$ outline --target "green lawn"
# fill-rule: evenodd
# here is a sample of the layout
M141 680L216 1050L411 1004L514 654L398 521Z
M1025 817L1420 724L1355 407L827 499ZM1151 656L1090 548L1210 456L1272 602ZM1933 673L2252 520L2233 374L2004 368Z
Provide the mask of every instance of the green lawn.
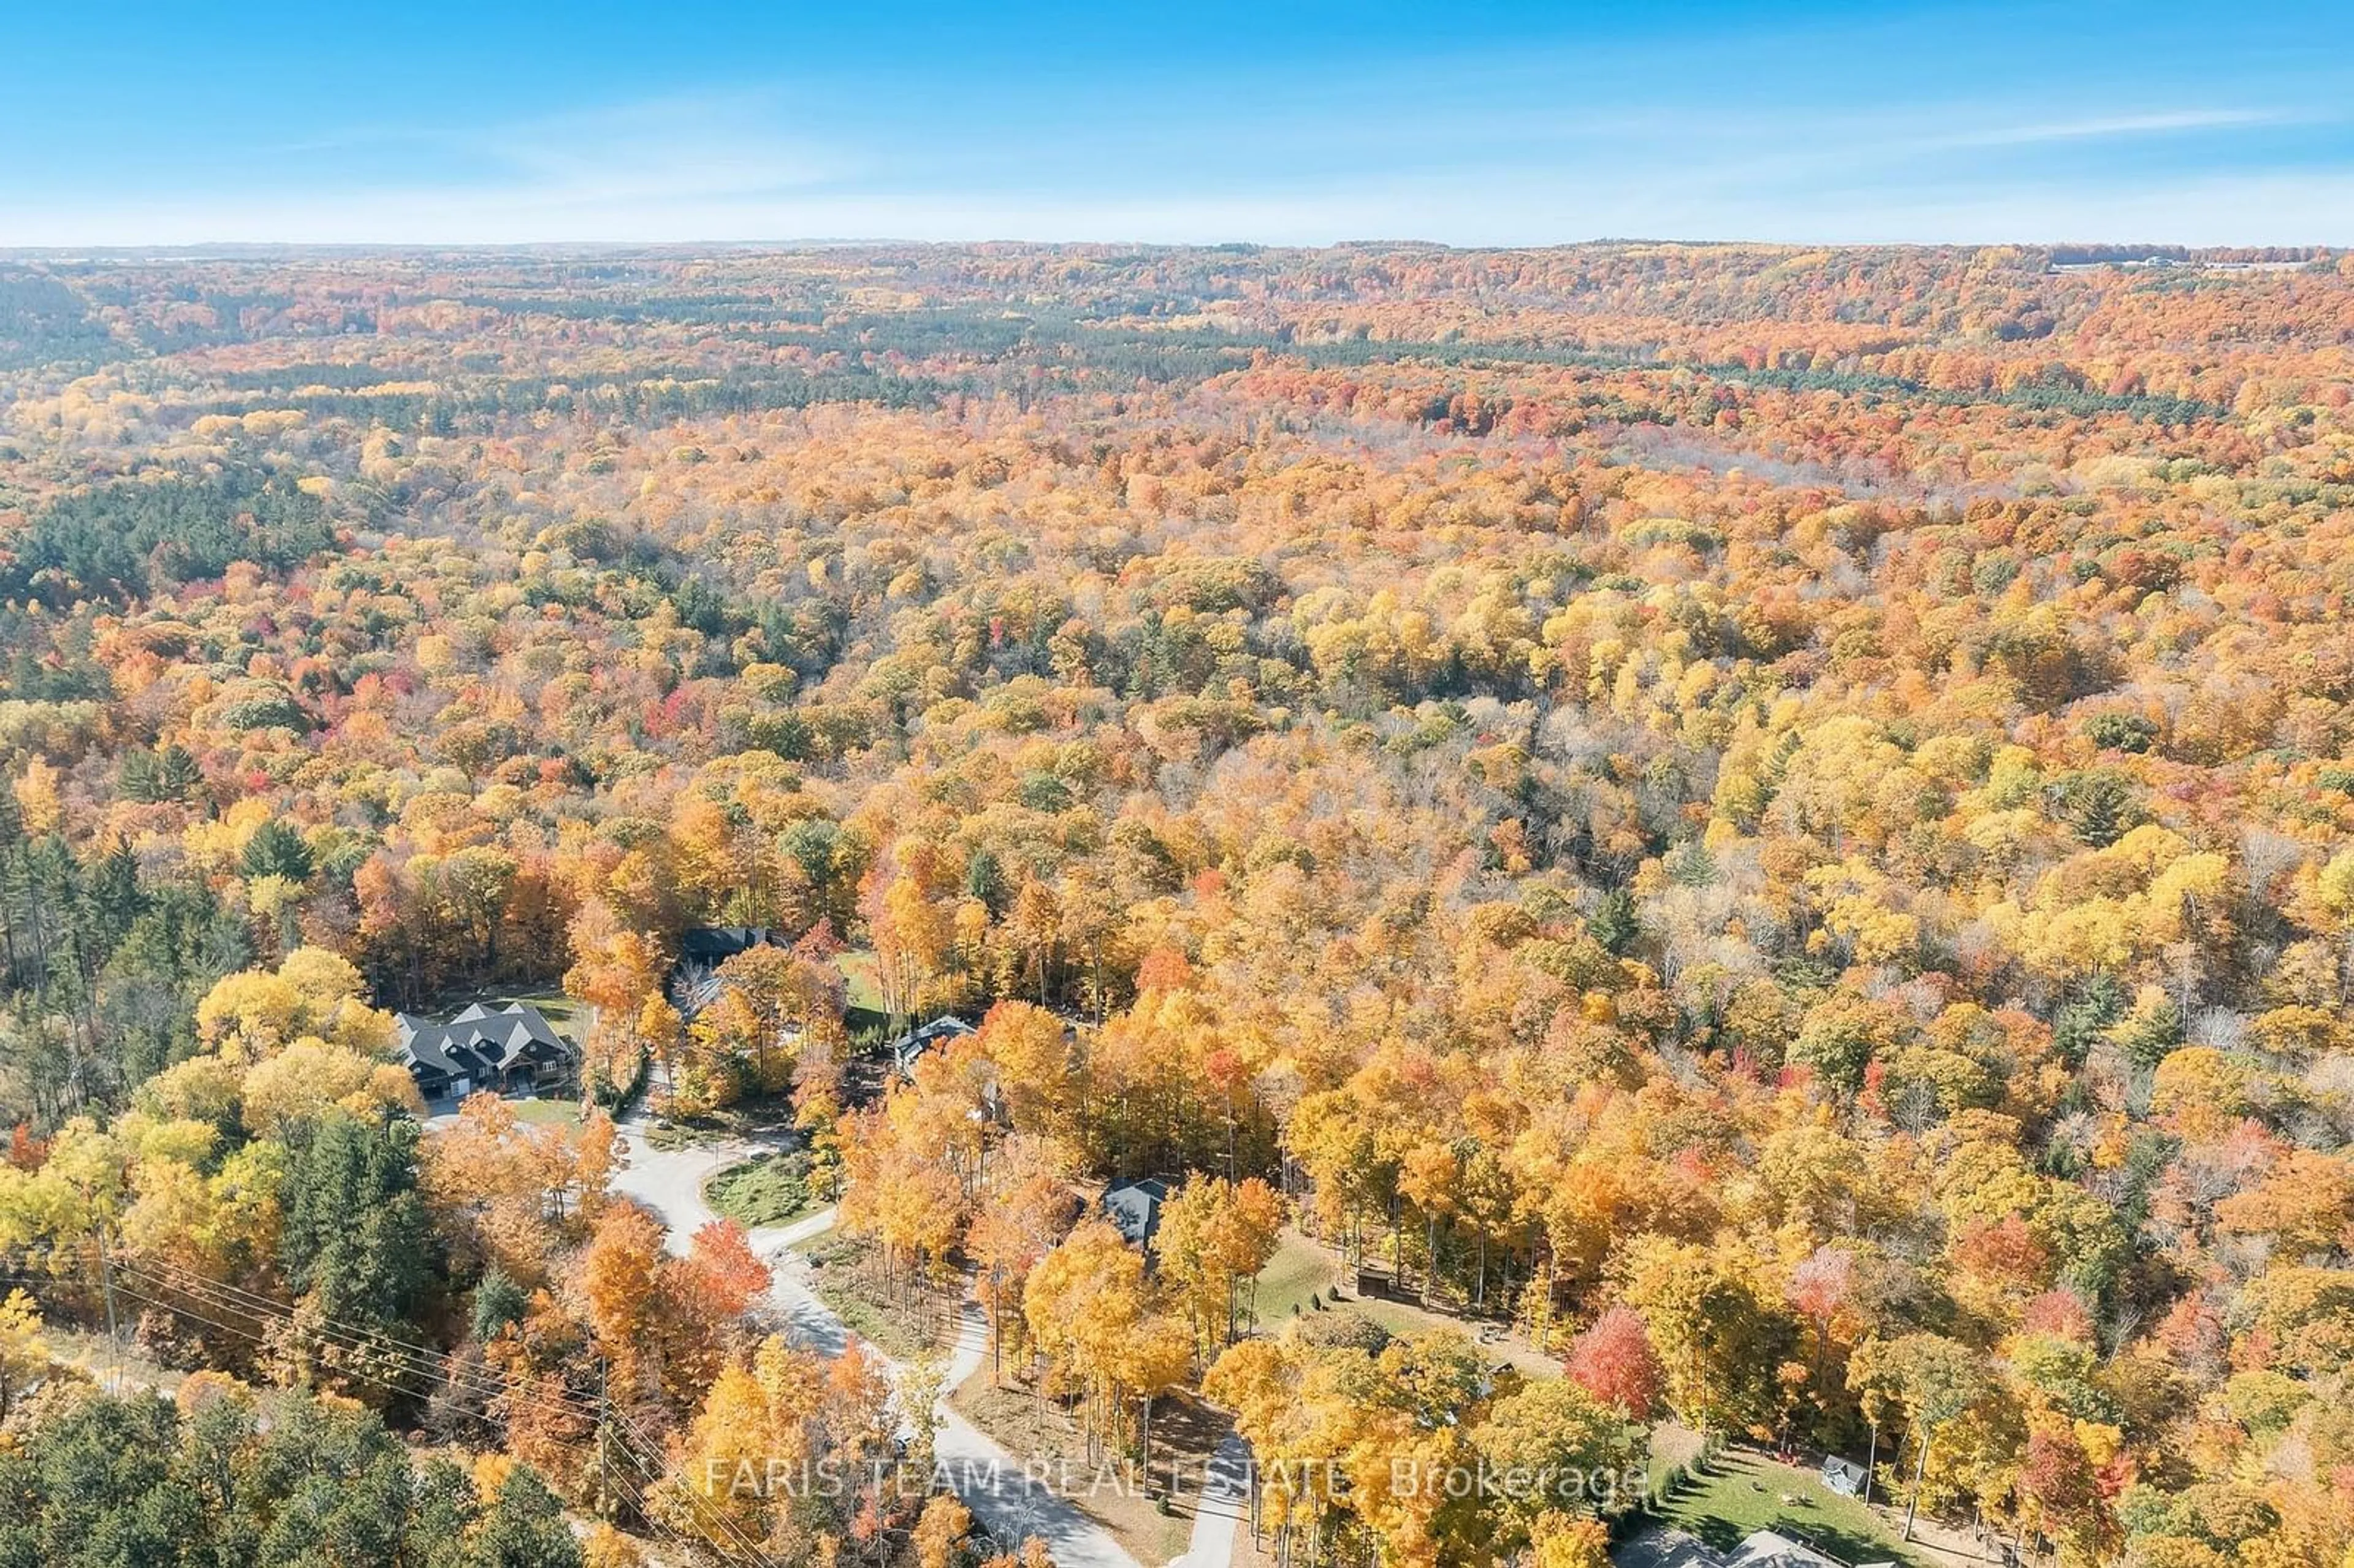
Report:
M577 1041L579 1029L584 1026L585 1004L557 990L552 990L513 995L491 1005L513 1002L530 1006L538 1010L557 1032Z
M922 1290L898 1295L885 1292L873 1266L873 1243L829 1231L801 1241L794 1248L811 1261L810 1287L852 1331L894 1357L907 1361L938 1349L949 1332L951 1299L941 1294Z
M493 1011L516 1003L538 1010L557 1033L577 1043L586 1026L587 1005L553 987L547 989L506 992L460 991L444 993L417 1010L425 1016L440 1019L450 1018L471 1003L478 1002Z
M1272 1330L1295 1314L1310 1311L1310 1295L1320 1295L1329 1300L1333 1274L1324 1253L1300 1236L1287 1231L1276 1253L1258 1277L1255 1306L1260 1321Z
M871 949L854 948L844 950L836 956L835 962L845 981L844 1003L847 1009L882 1014L885 1010L875 971L875 955Z
M805 1180L811 1160L804 1151L765 1154L717 1171L705 1181L705 1196L714 1211L749 1228L783 1224L822 1205L820 1199L810 1191Z
M1815 1545L1829 1555L1848 1563L1891 1561L1926 1568L1929 1560L1901 1546L1877 1515L1860 1502L1828 1491L1814 1470L1782 1464L1765 1454L1744 1448L1728 1448L1710 1465L1708 1473L1688 1479L1676 1492L1660 1499L1659 1514L1667 1522L1724 1552L1760 1529L1770 1529ZM1655 1457L1653 1479L1655 1486L1667 1465ZM1795 1505L1783 1502L1785 1496L1797 1499Z
M1403 1336L1435 1329L1448 1329L1476 1338L1487 1324L1426 1309L1412 1302L1358 1298L1350 1286L1341 1286L1342 1296L1334 1297L1341 1272L1331 1254L1296 1232L1286 1231L1269 1265L1259 1275L1256 1300L1259 1324L1271 1332L1292 1316L1314 1311L1311 1301L1320 1297L1326 1310L1350 1310L1375 1322L1393 1335ZM1559 1375L1560 1363L1514 1337L1487 1342L1496 1360L1511 1361L1526 1377L1545 1378Z
M547 1098L544 1097L511 1101L511 1107L519 1121L534 1125L578 1126L582 1118L578 1102L569 1098Z

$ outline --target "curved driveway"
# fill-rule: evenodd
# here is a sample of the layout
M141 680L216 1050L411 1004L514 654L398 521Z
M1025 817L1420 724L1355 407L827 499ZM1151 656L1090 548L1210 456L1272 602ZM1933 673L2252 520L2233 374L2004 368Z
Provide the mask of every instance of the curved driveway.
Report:
M1019 1461L942 1401L936 1446L940 1477L994 1537L1011 1543L1034 1534L1046 1544L1058 1568L1140 1568L1107 1531L1025 1472ZM735 1139L664 1152L647 1142L643 1123L634 1118L618 1128L630 1158L613 1175L609 1189L642 1202L663 1221L669 1251L684 1255L695 1231L718 1217L703 1199L702 1183L716 1170L762 1150L753 1143ZM850 1330L808 1285L806 1263L790 1247L831 1226L834 1212L829 1208L784 1226L754 1228L748 1235L755 1253L769 1263L775 1282L773 1298L794 1342L830 1355L839 1354L851 1340ZM951 1390L977 1369L985 1352L986 1330L977 1304L964 1302L946 1385ZM906 1372L904 1363L880 1357L895 1383ZM1209 1564L1225 1559L1202 1557L1198 1529L1194 1551L1183 1561Z

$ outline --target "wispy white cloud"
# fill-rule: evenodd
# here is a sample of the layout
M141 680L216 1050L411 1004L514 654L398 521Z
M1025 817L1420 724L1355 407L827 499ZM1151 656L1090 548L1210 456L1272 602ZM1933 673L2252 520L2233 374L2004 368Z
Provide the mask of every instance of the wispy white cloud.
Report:
M896 193L826 188L773 194L595 195L518 204L481 189L392 192L332 200L95 207L5 225L0 243L47 245L172 245L219 240L286 240L346 244L752 241L838 238L1107 240L1181 243L1240 239L1318 245L1345 238L1438 238L1460 244L1543 245L1611 236L1823 243L1987 242L2115 238L2187 243L2354 243L2354 173L2320 173L2174 179L2090 189L2060 184L1970 190L1761 186L1744 195L1713 181L1491 176L1228 190L1175 187L1122 197L1090 198L998 188Z
M641 29L526 30L440 63L467 68L419 78L389 51L363 70L262 71L245 49L207 73L173 58L145 96L124 88L114 114L81 113L81 94L0 93L0 244L267 239L411 242L725 239L864 235L1299 239L1390 233L1478 243L1635 233L1795 238L2353 238L2354 70L2342 55L2301 48L2332 0L2279 0L2175 26L2141 10L2130 29L2079 0L1990 0L1984 5L1774 8L1476 5L1448 28L1379 5L1345 37L1267 12L1264 29L1205 26L1154 46L1150 18L1111 9L1084 26L1032 16L1029 32L940 6L941 28L911 27L906 12L764 7L677 47L694 17L661 16ZM288 33L296 56L331 53L324 26Z
M461 141L504 175L486 182L501 185L506 197L554 207L591 207L631 200L671 203L712 197L735 198L801 189L849 178L865 171L838 145L779 130L790 122L789 107L776 92L735 91L655 100L498 126Z
M1204 129L1202 144L1105 131L1056 146L979 135L954 146L874 134L773 90L686 94L472 127L387 126L349 133L351 155L288 160L300 173L155 199L64 198L0 205L0 245L128 245L273 240L348 244L753 241L855 237L1316 243L1348 238L1425 238L1469 244L1543 244L1614 235L1830 242L2103 238L2223 243L2354 243L2354 170L2327 164L2235 175L2192 171L2067 184L2022 176L1999 150L2146 137L2222 135L2293 120L2289 112L2233 107L2144 107L2054 122L2001 104L1948 104L1682 113L1668 103L1592 104L1562 114L1539 136L1525 102L1461 115L1439 139L1417 121L1410 142L1319 175L1340 104Z
M2196 132L2264 127L2292 123L2300 117L2278 111L2237 109L2200 109L2087 118L2071 121L1988 126L1981 129L1962 130L1927 139L1923 145L1955 148L1988 148L2174 134Z

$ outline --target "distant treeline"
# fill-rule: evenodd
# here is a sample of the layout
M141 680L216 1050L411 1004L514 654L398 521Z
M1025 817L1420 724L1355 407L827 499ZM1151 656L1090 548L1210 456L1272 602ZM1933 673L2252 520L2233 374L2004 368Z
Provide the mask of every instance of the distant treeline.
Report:
M854 369L810 375L797 372L731 373L689 380L631 376L560 382L543 377L526 377L433 390L370 393L366 381L355 379L350 390L263 392L243 397L221 397L186 407L189 417L291 408L317 418L347 418L402 431L448 435L474 430L501 416L592 412L630 422L671 420L839 403L863 403L892 408L932 407L950 387L944 383Z
M22 369L55 363L88 364L120 355L122 349L103 324L90 318L83 302L69 287L44 274L30 270L0 269L0 369Z
M352 418L404 431L445 434L481 430L503 417L590 412L626 421L680 419L854 402L890 408L930 408L950 394L1032 396L1041 384L1190 386L1245 367L1264 354L1344 370L1406 361L1472 368L1545 364L1613 371L1687 371L1730 382L1951 405L1996 405L2080 415L2112 411L2171 426L2215 417L2221 410L2190 398L2137 394L2109 395L2064 385L2034 385L1999 390L1938 389L1907 378L1855 371L1688 363L1635 351L1616 353L1508 341L1346 339L1299 341L1288 332L1236 332L1201 327L1163 330L1066 313L1010 313L1001 308L948 307L836 320L814 331L769 330L731 334L734 343L800 347L840 365L819 371L667 366L585 380L488 375L434 390L370 391L432 372L315 363L229 374L225 385L246 395L187 405L188 416L290 408L319 418ZM698 301L666 301L646 306L666 320L688 319ZM957 361L954 374L920 374L905 366Z
M2052 264L2062 266L2162 260L2192 263L2249 264L2253 263L2302 263L2326 259L2336 253L2323 247L2269 247L2196 248L2175 245L2058 245L2048 251Z
M459 303L515 314L547 315L572 321L607 321L632 324L650 322L677 323L797 321L814 325L823 318L818 309L788 307L768 295L716 293L698 296L639 298L626 301L600 297L569 298L539 295L525 296L480 295L461 297Z
M1721 379L1741 380L1794 390L1825 390L1953 407L1992 404L2078 415L2114 411L2167 425L2180 425L2220 416L2222 411L2212 405L2190 398L2141 394L2104 394L2064 384L2031 384L2001 390L1936 389L1912 379L1868 373L1808 369L1751 369L1738 366L1702 366L1705 373Z

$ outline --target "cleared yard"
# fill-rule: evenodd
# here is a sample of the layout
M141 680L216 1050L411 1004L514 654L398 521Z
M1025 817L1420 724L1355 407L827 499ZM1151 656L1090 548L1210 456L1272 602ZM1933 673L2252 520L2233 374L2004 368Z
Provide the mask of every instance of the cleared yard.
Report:
M577 1044L587 1026L588 1005L556 988L522 991L451 991L410 1011L432 1019L447 1019L474 1002L493 1011L514 1005L529 1006L539 1012L556 1032Z
M578 1101L567 1098L538 1097L510 1102L518 1121L535 1125L578 1126L582 1119Z
M954 1299L945 1293L920 1288L895 1296L883 1287L873 1243L826 1230L795 1245L810 1264L809 1286L851 1330L894 1358L907 1361L941 1348L948 1337Z
M1186 1552L1190 1542L1194 1498L1207 1457L1228 1429L1224 1420L1192 1400L1166 1396L1158 1403L1154 1425L1150 1496L1142 1478L1129 1475L1126 1465L1089 1462L1083 1436L1069 1414L1021 1386L997 1387L986 1363L950 1395L949 1405L1023 1462L1047 1464L1057 1479L1057 1490L1119 1540L1141 1564L1161 1564ZM1172 1464L1186 1490L1165 1504L1157 1499L1168 1491Z
M557 989L507 996L489 1004L494 1006L517 1003L536 1008L557 1032L578 1042L580 1031L586 1026L587 1005Z
M846 949L836 956L835 962L843 978L845 988L844 1003L849 1010L881 1015L886 1011L875 969L875 954L869 948Z
M805 1152L796 1150L765 1154L719 1171L707 1179L703 1192L712 1210L749 1228L784 1224L820 1206L822 1201L810 1191L807 1181L811 1160Z
M1257 1278L1256 1308L1260 1322L1271 1330L1290 1316L1311 1310L1311 1295L1329 1300L1334 1273L1328 1255L1296 1233L1286 1231L1274 1255Z
M1498 1324L1426 1309L1413 1303L1361 1297L1342 1283L1342 1272L1338 1255L1299 1232L1286 1230L1274 1256L1257 1278L1257 1308L1260 1328L1273 1333L1287 1319L1317 1311L1314 1303L1320 1298L1324 1310L1349 1310L1373 1321L1397 1336L1446 1328L1480 1340L1498 1361L1509 1361L1527 1377L1548 1378L1560 1375L1560 1361L1534 1349L1517 1334L1501 1333Z
M1900 1544L1877 1513L1858 1501L1829 1491L1812 1469L1781 1463L1765 1453L1737 1446L1722 1452L1703 1474L1693 1477L1659 1501L1658 1513L1662 1520L1721 1550L1728 1550L1758 1530L1771 1529L1815 1546L1844 1563L1894 1562L1926 1568L1946 1559ZM1653 1478L1656 1485L1667 1464L1655 1455Z

